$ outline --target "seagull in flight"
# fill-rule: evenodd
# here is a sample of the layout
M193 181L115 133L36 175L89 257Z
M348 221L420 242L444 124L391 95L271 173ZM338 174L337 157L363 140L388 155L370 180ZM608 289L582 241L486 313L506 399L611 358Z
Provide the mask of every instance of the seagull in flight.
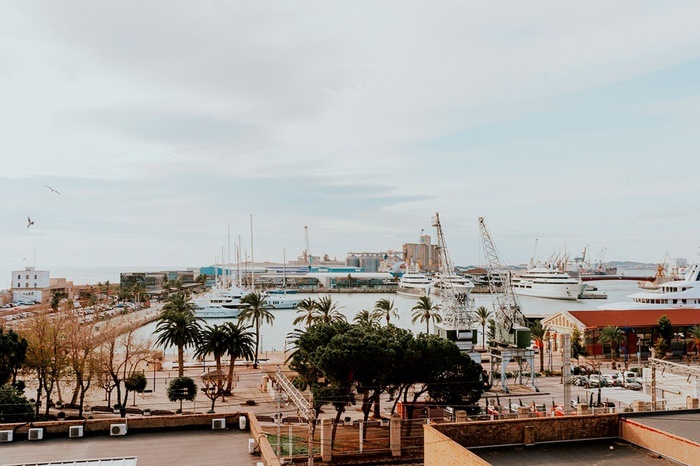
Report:
M28 223L27 228L28 228L34 224L34 222L29 216L28 219Z
M50 186L46 185L45 186L53 192L54 192L59 195L61 194L60 192Z

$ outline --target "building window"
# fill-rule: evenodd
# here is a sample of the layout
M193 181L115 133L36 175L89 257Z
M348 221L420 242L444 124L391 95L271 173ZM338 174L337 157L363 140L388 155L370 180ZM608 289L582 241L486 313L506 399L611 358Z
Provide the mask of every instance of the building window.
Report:
M29 279L29 275L27 273L26 278L27 279Z
M38 287L37 286L35 282L34 284L34 288Z
M28 288L29 286L29 285L27 282L25 285L25 288Z
M37 275L35 273L34 277L35 281L37 279Z
M18 281L17 288L21 287L21 285Z
M18 274L18 277L16 278L21 279L21 275Z

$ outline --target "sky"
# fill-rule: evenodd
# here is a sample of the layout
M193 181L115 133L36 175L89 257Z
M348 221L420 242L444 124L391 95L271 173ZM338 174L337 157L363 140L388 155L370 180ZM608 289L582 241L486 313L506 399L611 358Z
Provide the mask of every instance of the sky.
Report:
M400 251L403 243L417 241L422 229L436 238L430 220L438 211L452 261L460 265L483 264L478 218L483 216L504 262L516 265L566 251L577 256L586 246L592 258L658 263L667 255L698 261L700 93L700 3L683 1L503 2L451 1L302 1L292 2L190 1L50 2L3 1L0 22L0 264L9 267L65 265L202 266L221 260L230 242L262 262L299 257L308 242L310 253L344 259L349 251Z

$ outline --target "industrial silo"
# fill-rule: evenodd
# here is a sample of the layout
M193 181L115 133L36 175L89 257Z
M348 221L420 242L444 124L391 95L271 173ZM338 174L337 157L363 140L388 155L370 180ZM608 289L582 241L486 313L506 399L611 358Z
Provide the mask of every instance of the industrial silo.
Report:
M345 264L349 267L360 267L360 259L356 256L353 254L346 258Z
M360 266L362 267L363 271L369 273L373 273L378 272L380 261L378 257L374 256L363 256L360 260Z

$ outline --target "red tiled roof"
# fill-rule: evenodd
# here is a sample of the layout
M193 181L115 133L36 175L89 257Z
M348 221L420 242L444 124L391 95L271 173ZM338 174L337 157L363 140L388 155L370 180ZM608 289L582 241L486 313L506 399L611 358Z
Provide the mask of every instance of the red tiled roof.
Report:
M674 326L694 326L700 324L700 309L668 309L664 310L601 310L567 311L574 317L584 324L586 328L600 328L610 325L621 327L652 327L657 325L659 319L662 315L666 315Z

